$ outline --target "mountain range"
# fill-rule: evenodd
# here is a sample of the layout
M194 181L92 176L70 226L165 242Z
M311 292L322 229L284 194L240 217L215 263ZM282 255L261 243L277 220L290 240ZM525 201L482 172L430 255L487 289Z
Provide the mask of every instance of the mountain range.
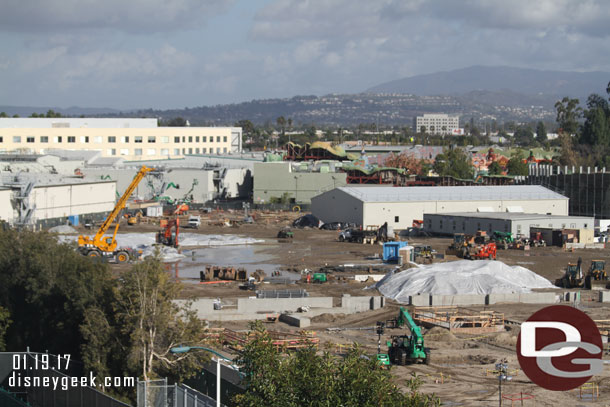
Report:
M590 93L604 95L610 78L610 72L568 72L530 69L501 66L474 66L466 68L415 76L383 83L354 94L332 94L321 96L297 96L289 98L259 99L240 103L179 109L159 110L149 109L122 111L109 108L86 108L26 107L0 106L0 111L12 115L29 116L32 112L43 113L50 109L67 116L128 117L160 117L166 119L177 117L187 118L192 125L232 125L239 120L247 119L256 124L273 123L279 115L292 119L295 126L313 124L317 125L350 126L362 123L374 123L382 125L410 125L414 117L421 114L438 112L461 115L466 121L472 118L483 121L496 120L500 122L511 120L522 122L542 120L553 122L555 116L554 103L565 96L580 98L582 106Z

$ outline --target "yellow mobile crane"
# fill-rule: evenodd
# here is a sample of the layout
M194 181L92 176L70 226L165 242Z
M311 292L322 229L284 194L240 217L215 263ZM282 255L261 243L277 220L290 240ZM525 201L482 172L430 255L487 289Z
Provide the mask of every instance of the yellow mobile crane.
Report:
M78 248L80 253L86 256L94 258L104 258L104 260L114 260L119 263L126 263L129 259L129 250L123 249L117 251L117 243L115 238L120 224L118 217L120 213L124 208L128 199L144 176L155 169L144 166L143 165L128 187L120 198L112 211L104 221L93 238L88 236L80 235L78 239ZM115 219L116 219L116 225L112 236L104 236Z

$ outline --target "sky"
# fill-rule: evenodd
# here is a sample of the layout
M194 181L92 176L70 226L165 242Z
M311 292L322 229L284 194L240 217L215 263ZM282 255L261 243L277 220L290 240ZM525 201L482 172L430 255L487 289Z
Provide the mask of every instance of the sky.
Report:
M570 71L610 71L610 2L605 0L200 0L3 0L0 14L0 106L104 107L123 109L148 108L168 109L243 102L255 99L360 92L380 83L405 77L478 65L500 65Z

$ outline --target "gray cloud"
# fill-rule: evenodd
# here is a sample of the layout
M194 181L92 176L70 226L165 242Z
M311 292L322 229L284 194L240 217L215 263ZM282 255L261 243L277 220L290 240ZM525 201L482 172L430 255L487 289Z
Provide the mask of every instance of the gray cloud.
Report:
M7 31L40 33L41 32L63 32L73 30L113 29L131 33L146 33L179 30L194 26L223 11L234 0L75 0L29 0L20 2L14 7L4 6L0 14L0 30Z

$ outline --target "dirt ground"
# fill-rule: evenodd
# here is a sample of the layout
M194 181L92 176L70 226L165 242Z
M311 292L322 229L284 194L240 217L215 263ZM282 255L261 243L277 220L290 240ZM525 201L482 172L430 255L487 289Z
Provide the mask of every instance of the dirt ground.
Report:
M578 390L567 392L551 392L534 385L519 369L515 348L518 325L508 325L505 332L480 335L456 335L440 328L424 329L426 342L432 353L430 365L394 366L391 371L398 386L406 388L406 382L415 372L423 381L422 391L440 395L444 405L461 406L486 406L498 404L498 380L493 371L496 363L507 359L512 380L503 384L503 394L532 394L534 399L513 402L515 406L610 406L610 373L607 368L593 379L599 387L599 398L592 398L590 390L584 390L581 399ZM294 229L294 239L278 240L275 236L281 227L289 224L296 215L283 213L257 217L255 224L243 224L235 227L219 226L217 220L211 219L207 226L204 221L197 233L208 234L236 234L265 240L263 252L282 270L313 270L328 265L355 264L377 264L379 260L366 259L376 255L381 256L382 246L337 242L338 232L312 229ZM325 345L340 350L339 345L349 345L357 342L372 354L376 353L378 337L373 328L376 322L397 317L399 304L390 303L383 309L350 315L324 315L313 318L311 328ZM567 262L576 262L579 256L583 258L583 265L587 268L591 259L602 259L610 262L610 250L577 250L569 253L557 247L533 248L528 252L515 250L498 251L497 259L507 264L523 266L552 281L562 276ZM342 294L363 295L363 288L366 284L341 281L323 284L271 285L272 289L305 288L312 295L334 296L338 299ZM252 295L250 291L239 290L237 283L214 285L188 284L184 283L183 297L231 297ZM503 313L506 319L520 323L543 306L520 304L497 304L489 307L469 307L467 311L492 310ZM595 293L583 291L580 308L594 319L610 319L610 307L591 301ZM442 254L450 243L450 238L406 238L411 243L426 243ZM122 227L123 232L155 232L159 227L152 225L139 225L130 228ZM226 322L221 325L235 330L247 329L247 322ZM276 322L269 329L296 333L296 328ZM391 335L401 334L401 329L387 330L382 340L382 346ZM377 294L376 290L367 290L366 295ZM504 406L512 405L510 400L504 400ZM239 247L236 247L235 258L239 258ZM610 359L607 350L603 359ZM455 260L451 255L444 260ZM114 266L117 271L125 266ZM334 331L326 328L343 328Z

